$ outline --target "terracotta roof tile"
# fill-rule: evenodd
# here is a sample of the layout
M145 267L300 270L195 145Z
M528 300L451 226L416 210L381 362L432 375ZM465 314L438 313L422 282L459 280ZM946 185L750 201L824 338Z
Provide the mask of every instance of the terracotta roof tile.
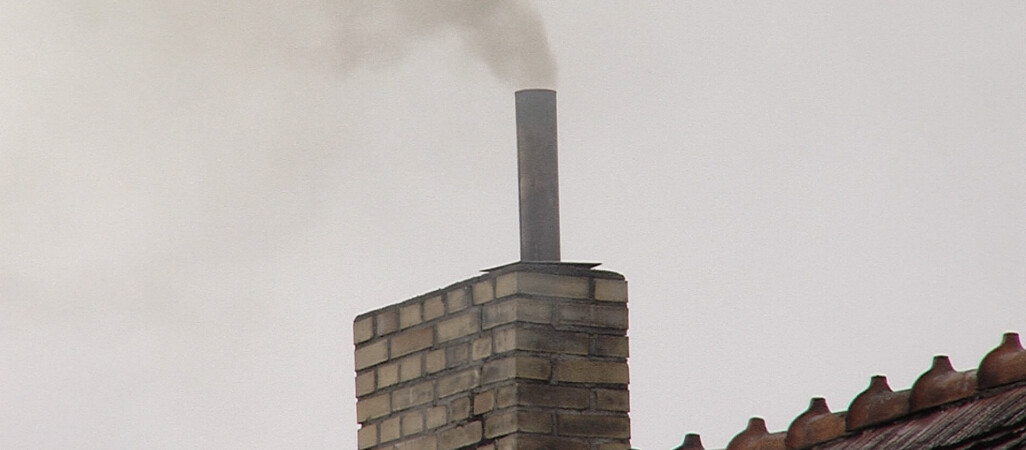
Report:
M1018 449L1026 447L1026 385L1019 386L988 397L982 397L926 413L911 416L906 419L880 427L870 429L815 447L816 450L848 450L878 448L900 450L943 449Z
M876 375L871 378L869 387L855 398L849 407L846 417L846 431L853 431L870 426L887 422L909 413L909 398L912 390L906 390L895 392L889 387L886 377L881 375Z
M806 449L816 444L828 441L838 437L845 433L845 422L844 413L832 413L826 403L825 399L821 397L811 399L809 408L792 422L787 431L785 442L786 447L790 449Z
M673 450L705 450L700 438L701 437L697 434L690 433L685 436L683 443L678 447Z
M754 417L749 420L748 427L732 439L725 450L783 450L786 448L784 444L785 433L778 433L770 434L767 429L764 419L759 417Z
M947 356L935 356L931 368L917 379L911 389L894 392L883 375L873 376L867 389L854 398L847 411L831 412L823 398L813 398L808 409L792 421L787 431L770 434L762 418L751 418L746 429L734 437L727 446L727 450L850 450L876 448L899 450L937 449L954 450L987 449L1026 449L1026 350L1021 346L1018 333L1005 333L1001 345L985 355L977 370L955 371ZM689 434L682 445L675 450L704 450L698 435Z
M918 378L913 385L910 400L910 410L914 412L966 398L974 394L977 386L975 370L964 372L956 372L947 355L939 355L934 357L933 365L929 370Z
M1026 379L1026 350L1022 347L1018 333L1006 333L1000 346L986 355L980 364L978 376L979 389L985 389Z

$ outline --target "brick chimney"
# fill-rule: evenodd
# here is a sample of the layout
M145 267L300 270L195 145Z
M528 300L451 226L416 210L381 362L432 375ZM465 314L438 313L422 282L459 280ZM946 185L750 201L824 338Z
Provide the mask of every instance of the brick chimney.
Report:
M515 449L626 450L630 448L629 400L627 287L623 275L594 269L597 264L560 262L556 112L556 93L550 90L532 89L516 92L517 139L520 204L521 262L487 270L486 274L355 318L354 328L358 434L358 449L420 450L459 449L511 450Z
M520 262L488 270L485 274L409 300L358 316L354 323L358 437L358 448L406 450L467 449L510 450L514 449L629 450L628 337L627 285L622 274L592 269L596 264L549 262Z

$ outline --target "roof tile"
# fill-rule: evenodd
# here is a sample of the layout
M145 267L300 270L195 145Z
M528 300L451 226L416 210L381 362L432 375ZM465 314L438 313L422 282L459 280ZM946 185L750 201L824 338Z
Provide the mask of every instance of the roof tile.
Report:
M770 434L767 429L763 418L758 417L754 417L749 420L748 427L732 439L725 450L785 450L784 438L786 433L778 433Z
M877 375L872 377L868 388L857 396L850 405L846 417L846 431L853 431L870 426L886 422L907 414L909 410L909 404L910 390L904 390L896 393L889 387L886 377L881 375Z
M746 429L734 437L727 446L727 450L853 450L871 448L885 448L897 450L942 449L1026 449L1026 350L1021 345L1018 333L1006 333L1000 345L985 356L979 366L979 370L956 371L947 356L935 356L931 368L919 377L910 389L894 392L883 375L873 376L867 389L854 398L846 412L831 413L824 398L813 398L808 409L792 421L786 432L769 433L762 418L755 417L750 420ZM705 450L698 435L690 433L676 450Z
M673 450L706 450L702 443L699 434L690 433L685 436L683 443L678 447Z
M932 368L919 377L913 385L910 401L910 411L914 412L966 398L976 392L976 379L975 370L964 372L956 372L947 355L939 355L934 357Z
M816 444L831 440L840 436L845 433L845 426L844 413L835 414L831 412L824 398L816 397L811 399L809 408L792 422L787 431L785 442L787 449L803 449L808 448Z
M1009 332L1005 334L1001 345L987 354L980 363L978 375L978 388L982 390L1017 381L1026 380L1026 350L1021 345L1018 333Z

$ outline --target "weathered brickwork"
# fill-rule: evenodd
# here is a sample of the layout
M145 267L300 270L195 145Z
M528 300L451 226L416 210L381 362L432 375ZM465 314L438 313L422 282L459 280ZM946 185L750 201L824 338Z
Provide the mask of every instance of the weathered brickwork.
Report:
M589 266L566 263L516 263L431 293L357 317L354 324L358 436L358 449L419 450L471 449L503 450L524 449L628 449L630 436L628 383L627 286L622 276L613 272L591 270Z

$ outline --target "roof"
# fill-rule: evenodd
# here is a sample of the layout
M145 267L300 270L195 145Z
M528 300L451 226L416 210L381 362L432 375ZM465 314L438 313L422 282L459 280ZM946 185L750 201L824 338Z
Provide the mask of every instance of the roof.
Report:
M823 398L813 398L808 409L793 420L786 431L769 433L762 418L751 418L746 429L734 437L727 446L727 450L838 450L880 448L899 450L941 449L950 450L993 449L1026 449L1026 350L1022 347L1018 333L1006 333L1000 345L985 356L977 369L956 372L947 356L935 356L932 367L918 378L910 389L895 392L888 385L885 376L873 376L867 389L854 398L847 411L831 412ZM699 435L689 434L676 450L704 450Z

